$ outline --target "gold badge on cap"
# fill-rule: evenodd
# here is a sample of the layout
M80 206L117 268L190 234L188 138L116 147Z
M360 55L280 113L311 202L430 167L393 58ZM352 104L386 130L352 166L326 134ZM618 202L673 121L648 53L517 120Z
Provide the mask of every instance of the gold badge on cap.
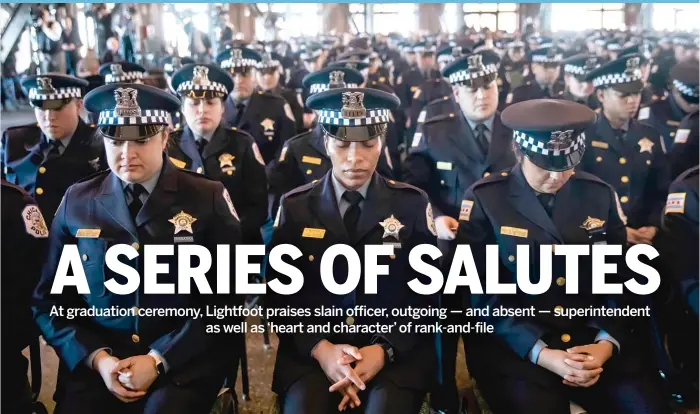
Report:
M399 237L399 231L405 226L401 224L399 220L392 215L390 217L379 223L382 227L384 231L382 238L385 238L390 236L395 237L398 241Z
M115 63L110 65L110 70L113 75L124 75L124 73L122 65L118 63Z
M605 221L595 218L588 216L586 220L584 222L580 227L581 228L588 231L600 228L602 228L605 223Z
M640 153L647 152L651 154L654 143L646 137L645 137L638 141L638 144L640 148Z
M188 214L182 211L176 215L172 218L167 221L171 222L175 227L174 233L176 234L181 231L186 231L193 234L192 225L197 219Z

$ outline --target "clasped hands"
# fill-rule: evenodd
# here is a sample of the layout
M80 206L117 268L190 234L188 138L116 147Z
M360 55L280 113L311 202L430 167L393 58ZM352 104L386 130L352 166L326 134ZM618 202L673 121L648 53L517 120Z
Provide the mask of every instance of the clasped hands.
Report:
M346 344L333 344L326 340L322 340L314 347L312 354L332 384L329 388L329 392L340 392L343 397L338 407L338 411L343 411L349 407L353 408L361 406L361 402L358 396L358 391L366 389L366 383L372 380L384 366L384 349L377 344L359 348Z
M133 402L138 400L145 396L148 390L158 376L155 358L149 355L138 355L120 360L104 351L102 351L93 359L93 368L98 371L104 382L106 387L115 397L124 402Z
M598 382L603 371L603 365L613 354L613 343L604 340L594 344L578 346L567 349L566 351L547 348L542 349L537 361L538 365L558 375L563 378L563 383L569 386L576 387L589 387Z

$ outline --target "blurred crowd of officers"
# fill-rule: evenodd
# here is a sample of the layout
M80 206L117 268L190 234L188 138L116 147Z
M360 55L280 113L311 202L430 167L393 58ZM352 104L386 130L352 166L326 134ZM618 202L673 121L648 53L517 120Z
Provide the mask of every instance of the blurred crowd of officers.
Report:
M3 392L25 395L27 362L19 352L38 336L35 325L62 360L57 391L58 412L208 412L241 344L227 336L206 335L202 321L129 317L68 320L51 314L52 306L180 307L244 302L219 295L142 295L142 287L127 295L115 295L103 287L106 280L125 281L104 267L106 248L122 242L139 251L147 244L198 243L214 249L216 244L295 244L304 254L295 260L308 282L294 297L268 297L274 306L443 306L451 309L488 306L584 307L595 304L652 306L651 319L564 321L545 314L534 318L485 318L497 328L492 337L463 337L468 368L493 413L568 413L570 400L595 413L668 413L668 404L697 405L698 327L698 34L592 30L565 37L496 34L434 35L406 39L397 34L310 38L248 43L231 39L216 57L205 47L191 57L167 56L156 69L124 61L104 63L90 80L51 72L21 80L36 115L36 124L10 128L2 136L3 220L3 333L15 341L3 348ZM441 335L438 341L418 335L295 335L281 335L273 384L284 413L322 413L348 409L368 413L418 413L428 392L432 408L447 413L461 412L454 375L458 336ZM515 282L516 247L565 244L651 244L661 255L648 263L661 273L662 287L650 297L566 295L563 258L554 258L551 289L543 295L451 295L417 298L403 287L417 274L407 262L411 245L437 245L449 264L458 243L472 246L480 276L485 274L485 245L499 244L500 280ZM392 273L380 279L380 294L329 295L320 284L320 258L327 247L342 242L362 253L362 245L389 243L400 246L386 263ZM65 244L77 244L92 294L84 296L67 287L62 295L49 293ZM260 280L286 277L263 264ZM132 256L127 263L143 270L143 259ZM539 275L539 262L531 257L530 275ZM578 278L590 280L591 270L582 265ZM348 272L347 264L336 264L336 276ZM10 369L23 381L4 381ZM370 320L329 320L350 325ZM631 277L620 265L619 282ZM26 412L19 397L13 410ZM328 320L309 317L307 325Z

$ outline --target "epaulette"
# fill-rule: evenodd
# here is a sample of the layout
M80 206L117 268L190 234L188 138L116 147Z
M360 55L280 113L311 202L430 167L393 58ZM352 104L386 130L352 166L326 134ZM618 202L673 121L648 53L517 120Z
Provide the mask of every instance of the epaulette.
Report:
M691 177L698 174L700 166L696 166L689 169L680 174L674 181L682 181L689 177Z
M592 174L588 173L584 171L576 170L572 176L571 178L577 180L584 180L594 182L602 185L609 188L613 188L609 184L605 182L596 176Z
M456 115L454 113L450 113L448 114L444 114L436 115L424 121L424 125L441 121L453 120L456 119Z
M502 172L485 173L484 177L473 184L473 189L476 190L476 188L485 186L486 185L494 183L499 182L505 181L510 174L510 171L500 171Z
M386 179L385 177L385 181L389 187L399 189L407 190L415 192L424 196L425 192L419 188L404 182L396 181L392 179Z
M284 194L283 197L284 199L288 199L307 192L311 190L318 182L319 181L314 181L316 182L311 182L298 187Z
M313 132L313 129L309 129L309 130L298 134L294 136L287 140L286 145L292 144L290 143L293 141L297 141L309 135Z
M203 178L209 181L216 182L221 182L218 180L203 174L192 171L182 168L176 168L178 172L180 172L188 174L194 177Z
M430 101L424 106L427 106L433 105L435 104L449 101L450 97L451 96L444 96L437 98Z
M73 184L76 184L86 182L91 180L104 174L108 174L112 171L110 169L106 169L91 174L78 180Z

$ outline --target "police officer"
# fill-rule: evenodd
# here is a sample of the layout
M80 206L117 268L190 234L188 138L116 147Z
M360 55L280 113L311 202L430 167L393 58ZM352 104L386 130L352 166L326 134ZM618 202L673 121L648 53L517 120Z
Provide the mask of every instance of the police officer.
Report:
M281 152L280 156L270 172L269 179L271 199L271 216L275 214L282 195L300 186L321 180L331 168L331 161L324 145L325 132L321 125L316 124L314 128L287 141ZM331 88L355 88L364 82L362 75L354 69L330 67L310 74L304 80L303 85L313 95L327 90ZM378 162L377 171L386 178L392 178L392 165L388 150L384 149Z
M498 89L496 83L497 69L494 64L485 62L481 53L461 57L444 69L443 73L455 87L455 95L462 112L438 115L424 122L422 136L414 136L404 170L404 181L427 191L436 210L436 223L441 239L453 239L459 213L460 198L467 188L482 177L509 167L515 162L511 149L511 131L500 122L500 115L496 110L498 103Z
M87 178L69 188L51 227L47 260L34 295L34 316L44 338L54 348L66 370L61 370L59 410L71 413L197 413L209 411L223 382L226 368L239 351L234 337L213 335L205 331L210 318L193 319L176 316L142 316L139 310L153 308L197 308L238 304L237 296L206 293L205 283L214 291L217 272L232 272L234 264L221 270L213 253L211 270L202 275L190 294L146 294L142 283L131 293L117 294L107 288L106 282L125 283L104 263L108 250L116 245L129 245L134 256L122 258L122 264L142 272L148 245L198 244L215 253L219 245L230 246L241 242L239 221L229 195L221 183L175 167L166 156L168 114L177 108L179 101L172 95L153 87L135 84L121 84L98 87L86 96L86 108L100 113L99 133L103 139L110 169ZM54 284L60 276L59 262L67 245L77 245L77 260L84 269L84 283L63 287L61 294L51 294ZM103 314L74 319L54 314L53 306L80 307L80 303L106 313L113 305L131 311L126 315ZM160 266L167 265L172 275L178 274L178 264L183 263L176 247L174 255L159 259Z
M665 152L672 147L674 142L676 131L683 117L698 110L699 95L698 90L700 72L698 68L698 62L689 61L675 65L670 72L670 92L667 98L652 102L648 107L644 107L639 110L638 120L642 121L652 126L663 135Z
M584 308L604 301L613 307L617 304L615 296L594 296L591 291L592 267L586 258L579 267L578 295L566 295L565 257L553 255L551 264L554 281L543 293L533 296L522 291L506 295L489 293L465 295L472 308L520 308L532 305L553 313L537 313L534 317L484 316L477 318L495 327L494 334L470 336L466 352L469 370L493 413L569 413L572 400L591 412L640 413L660 413L666 411L654 380L655 370L645 363L633 342L625 342L626 320L603 317L581 318L557 318L553 312L568 308ZM502 114L503 123L512 129L518 162L511 170L492 175L478 182L466 192L461 203L457 241L458 245L470 245L479 276L486 273L486 245L499 244L499 283L515 283L520 277L520 246L625 244L625 227L619 215L614 189L593 175L573 170L586 149L584 131L595 119L595 113L583 105L561 100L531 100L509 106ZM529 260L530 276L540 274L540 260ZM626 271L621 270L617 277L618 282L626 280ZM624 263L618 259L618 270Z
M640 69L642 72L642 80L645 86L644 87L641 94L641 105L646 106L666 96L666 90L662 87L657 87L648 82L654 68L658 69L658 65L655 64L652 56L651 45L648 43L640 43L620 50L619 57L622 57L630 55L638 55L640 58Z
M588 149L581 164L580 169L597 176L615 188L627 221L628 242L633 243L651 243L659 226L669 184L669 172L660 135L654 128L634 120L633 116L638 109L642 85L639 56L627 56L606 64L590 72L587 78L596 87L596 97L601 103L602 108L595 124L586 134Z
M69 186L80 179L106 167L103 148L100 141L93 139L94 129L83 122L79 116L83 108L82 97L82 88L87 87L87 82L71 76L54 74L27 77L22 80L22 85L28 92L29 100L37 120L37 125L32 125L8 128L3 135L2 148L3 177L9 182L21 187L35 198L43 212L48 212L47 219L50 223L64 193Z
M122 62L117 63L106 63L100 66L99 73L105 79L105 84L122 83L142 83L142 80L146 71L144 67L136 63Z
M188 64L173 74L171 85L182 99L182 110L186 123L185 129L171 133L168 151L171 162L178 167L199 173L222 182L230 194L240 216L243 239L246 244L262 244L260 228L268 218L267 187L267 178L263 161L254 139L248 134L234 127L230 128L223 126L221 122L224 110L224 101L233 88L233 80L227 72L215 65Z
M699 112L695 111L684 118L675 134L673 143L667 155L668 160L671 170L671 176L673 180L686 170L700 164L700 153L699 136L700 134L698 126L699 122Z
M407 114L411 107L414 95L420 86L429 79L441 78L440 72L436 68L435 55L437 51L435 45L430 42L424 41L413 44L413 50L415 57L416 65L410 67L397 78L396 83L396 92L401 101L401 106Z
M285 141L295 135L296 127L292 111L288 103L281 96L271 93L265 93L257 88L255 73L255 66L261 60L261 56L253 50L248 48L233 48L223 52L216 58L222 68L227 70L234 76L234 89L229 95L225 102L224 123L230 127L235 127L248 133L255 139L266 165L277 157Z
M561 98L585 105L594 110L598 108L599 104L595 96L593 85L585 80L587 73L601 65L601 60L599 57L587 54L578 54L564 60L562 63L564 70L564 78L566 89Z
M256 64L256 80L261 90L267 93L275 94L283 97L292 110L298 133L305 131L304 126L303 111L303 103L301 99L301 95L295 91L281 86L280 79L282 69L280 61L281 57L275 53L270 54L266 53L263 56L261 61Z
M36 202L21 188L2 180L2 258L2 333L4 338L2 349L3 370L2 375L2 393L6 396L2 400L2 411L10 413L30 413L31 393L27 376L28 362L21 351L33 342L38 343L38 332L32 320L30 302L33 290L39 279L46 250L46 243L48 236L48 229L42 214Z
M399 106L398 98L385 92L361 88L337 88L316 94L309 99L308 106L319 111L319 121L325 134L324 143L333 167L317 182L303 186L285 195L277 217L272 246L291 244L300 248L303 254L295 263L306 278L302 290L294 295L272 295L271 300L276 307L300 307L316 309L322 306L346 309L364 305L389 309L427 306L434 302L432 296L415 295L405 283L419 275L408 265L408 253L418 244L435 244L435 233L430 204L424 192L412 186L388 180L374 171L382 153L383 137L390 110ZM418 414L424 396L432 385L435 373L433 339L429 336L393 333L381 334L301 334L281 335L272 388L283 399L283 413L324 414L362 405L366 414ZM347 244L353 251L362 252L367 244L400 243L391 256L380 258L380 263L388 265L390 277L378 280L378 295L368 294L361 288L342 296L334 295L324 288L319 277L321 258L328 247L337 244ZM405 321L401 318L343 317L306 317L301 320L306 326L330 324L348 326ZM348 267L342 259L334 263L335 275L348 274ZM270 280L287 278L268 265L266 276Z
M532 99L553 98L558 98L563 95L565 87L563 83L559 82L560 66L563 59L563 51L550 43L544 43L543 46L528 53L526 59L530 64L530 68L535 80L528 80L525 84L515 88L508 95L506 99L506 104L510 104L524 101Z
M498 77L497 79L501 81L499 95L499 111L505 107L508 95L515 88L522 85L526 82L526 75L527 65L525 59L525 43L519 39L514 39L504 39L503 43L505 44L506 52L499 67Z
M392 75L387 67L383 66L382 58L381 60L379 53L373 50L369 55L368 60L369 66L367 79L368 83L375 81L379 83L384 84L388 86L392 86L393 79Z

